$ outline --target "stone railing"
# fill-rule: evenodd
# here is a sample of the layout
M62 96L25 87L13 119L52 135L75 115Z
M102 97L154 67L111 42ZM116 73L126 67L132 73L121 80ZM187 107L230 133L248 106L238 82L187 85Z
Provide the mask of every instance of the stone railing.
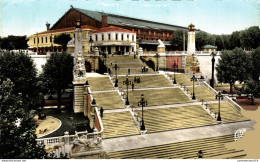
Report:
M38 145L39 144L44 144L46 146L55 146L64 145L64 136L59 136L57 137L43 138L36 139Z
M205 87L214 95L217 95L219 93L209 85L205 82L207 81L204 81L202 82Z
M235 101L233 101L230 97L226 96L224 97L226 101L232 105L236 110L240 112L242 108L241 109L241 105L240 107Z

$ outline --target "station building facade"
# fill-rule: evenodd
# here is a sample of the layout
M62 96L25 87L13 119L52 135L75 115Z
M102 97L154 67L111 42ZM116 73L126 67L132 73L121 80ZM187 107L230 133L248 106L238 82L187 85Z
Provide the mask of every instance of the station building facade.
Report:
M179 30L188 31L187 27L178 26L169 24L135 18L107 13L82 9L72 7L63 15L60 18L48 31L37 33L29 37L29 43L30 49L41 51L46 51L49 47L53 47L55 51L62 51L62 48L55 44L53 42L54 33L69 32L65 30L73 31L75 26L75 21L80 21L82 27L86 26L86 30L89 32L94 32L100 29L111 26L120 28L135 32L136 36L135 41L145 51L155 51L158 45L159 45L158 40L159 38L165 45L167 50L171 50L170 41L172 39L174 31ZM128 47L133 46L128 43L126 43L125 47L121 48L124 45L118 45L118 51L133 51ZM106 48L108 53L110 49L109 45L105 47L97 42L96 46ZM87 35L86 40L90 38ZM131 41L131 37L129 37L129 41ZM113 49L111 47L111 54ZM127 39L127 36L123 39ZM34 37L36 37L34 42ZM117 49L113 50L117 51Z

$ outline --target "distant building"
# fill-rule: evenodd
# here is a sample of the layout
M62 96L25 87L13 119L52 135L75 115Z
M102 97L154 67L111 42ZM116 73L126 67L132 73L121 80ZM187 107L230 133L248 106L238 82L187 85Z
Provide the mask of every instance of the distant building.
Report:
M64 32L67 33L72 34L75 26L75 21L80 21L82 26L83 30L96 32L96 30L106 27L112 26L117 27L131 31L136 33L135 41L146 51L152 50L156 51L158 44L159 46L158 39L160 39L166 46L166 50L171 50L170 43L168 42L172 39L174 30L183 30L188 31L187 27L183 27L169 24L134 18L101 12L75 8L72 6L51 28L49 23L47 27L47 31L35 34L29 37L29 45L31 50L38 51L43 53L50 50L58 51L62 51L62 48L55 44L53 42L54 35ZM107 52L108 52L110 46L106 46ZM120 47L126 45L118 45L121 51ZM89 39L86 35L86 42ZM111 48L111 52L113 51ZM131 38L128 39L131 40Z
M201 48L203 52L204 51L216 51L217 50L217 46L209 45L205 45Z
M93 41L93 46L91 47L98 47L100 51L106 51L110 54L114 54L133 53L135 50L136 52L136 33L133 31L113 26L108 26L110 27L105 27L95 31L91 32L90 35L91 36Z
M62 46L59 45L54 43L54 37L57 35L64 33L69 34L71 37L72 38L74 37L74 33L75 27L64 28L62 29L51 30L48 28L48 24L46 24L48 30L43 32L37 33L27 37L28 38L29 50L36 52L40 54L44 54L47 52L61 52L63 51ZM88 42L88 32L93 30L97 30L97 28L85 25L80 28L83 30L83 38L85 38L85 41ZM88 49L84 49L87 50L83 52L87 52Z

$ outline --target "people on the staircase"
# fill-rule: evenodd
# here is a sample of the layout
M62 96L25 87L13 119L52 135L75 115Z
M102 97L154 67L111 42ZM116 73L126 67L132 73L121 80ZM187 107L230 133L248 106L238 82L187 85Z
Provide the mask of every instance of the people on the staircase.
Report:
M101 106L100 111L100 115L102 119L103 116L103 112L104 110Z

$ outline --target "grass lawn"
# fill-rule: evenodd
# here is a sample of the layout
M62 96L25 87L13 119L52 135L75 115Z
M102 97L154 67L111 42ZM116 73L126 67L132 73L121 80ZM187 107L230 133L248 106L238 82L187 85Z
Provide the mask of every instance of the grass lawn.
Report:
M215 95L214 95L208 90L203 86L196 86L198 87L194 87L195 91L195 96L197 101L203 101L201 100L208 101L215 100ZM193 87L186 87L186 90L187 88L191 96L193 93Z
M129 93L129 99L130 105L132 105L136 107L138 107L138 103L141 99L141 94L144 94L144 99L147 100L148 104L148 106L165 105L170 104L185 103L189 103L192 101L178 88L165 88L161 89L157 89L139 90L133 90L135 91L130 90ZM126 91L124 91L124 94L126 94Z
M98 91L109 90L113 90L114 88L111 81L110 81L109 77L88 77L88 79L87 79L90 86L91 91Z
M141 88L156 87L169 86L173 86L173 84L163 75L135 75L140 77L140 81L142 82L138 83L134 82L134 80L135 76L128 76L128 79L132 82L134 83L134 88ZM123 85L123 81L125 81L126 77L124 76L119 76L118 79L118 86L121 88L126 89L126 85ZM129 86L130 90L132 87L130 84Z
M110 92L96 92L92 93L93 97L96 101L98 108L103 107L104 110L115 109L121 108L125 108L124 104L121 99L121 98L118 93L117 91L114 91Z

